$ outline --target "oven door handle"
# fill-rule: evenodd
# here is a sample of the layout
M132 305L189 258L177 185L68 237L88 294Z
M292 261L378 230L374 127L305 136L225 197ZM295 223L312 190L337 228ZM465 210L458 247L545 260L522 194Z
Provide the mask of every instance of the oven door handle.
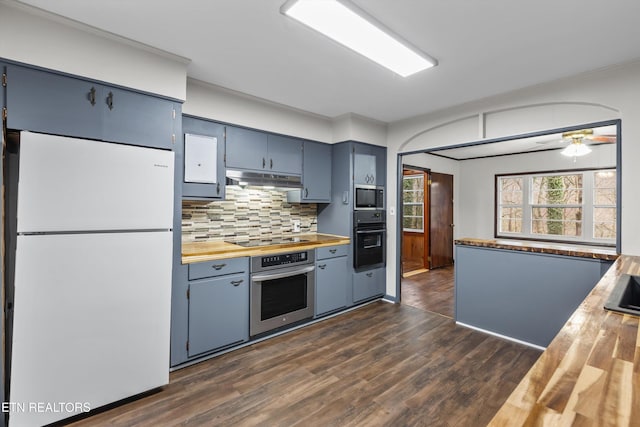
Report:
M303 268L278 272L279 273L260 274L252 275L250 279L254 282L261 282L276 279L293 276L301 274L305 274L311 272L315 270L315 266L311 265Z
M369 234L378 233L382 233L386 231L386 229L377 229L375 230L358 230L357 229L356 234Z

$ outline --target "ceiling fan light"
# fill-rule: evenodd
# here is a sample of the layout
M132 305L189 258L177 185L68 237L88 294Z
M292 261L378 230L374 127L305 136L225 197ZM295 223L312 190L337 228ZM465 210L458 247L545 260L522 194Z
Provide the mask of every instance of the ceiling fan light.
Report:
M576 143L574 142L565 148L561 153L563 155L569 157L579 157L588 154L592 151L589 147L580 142Z

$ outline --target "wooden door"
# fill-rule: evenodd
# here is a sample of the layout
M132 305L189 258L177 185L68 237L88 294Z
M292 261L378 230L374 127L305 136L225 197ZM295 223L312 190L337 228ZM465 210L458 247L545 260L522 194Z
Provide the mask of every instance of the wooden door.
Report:
M453 176L451 175L431 172L430 175L430 246L430 269L453 265Z

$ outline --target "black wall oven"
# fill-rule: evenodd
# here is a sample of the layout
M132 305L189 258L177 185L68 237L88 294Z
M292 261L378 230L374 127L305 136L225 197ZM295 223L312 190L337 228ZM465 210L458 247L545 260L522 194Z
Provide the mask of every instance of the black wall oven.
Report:
M381 267L385 265L386 247L386 225L384 211L354 211L354 269L361 270Z
M298 252L252 257L251 262L250 319L250 335L254 336L312 317L314 313L314 301L315 279L314 251L302 251Z

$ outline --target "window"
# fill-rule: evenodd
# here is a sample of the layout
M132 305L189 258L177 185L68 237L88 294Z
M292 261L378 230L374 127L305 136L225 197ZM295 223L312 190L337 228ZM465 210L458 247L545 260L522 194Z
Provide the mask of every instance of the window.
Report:
M500 237L517 237L559 241L600 244L615 244L616 234L616 171L613 169L576 171L557 173L525 174L496 176L497 201L496 212L496 234Z
M403 176L403 230L411 232L424 232L424 173L419 174Z

